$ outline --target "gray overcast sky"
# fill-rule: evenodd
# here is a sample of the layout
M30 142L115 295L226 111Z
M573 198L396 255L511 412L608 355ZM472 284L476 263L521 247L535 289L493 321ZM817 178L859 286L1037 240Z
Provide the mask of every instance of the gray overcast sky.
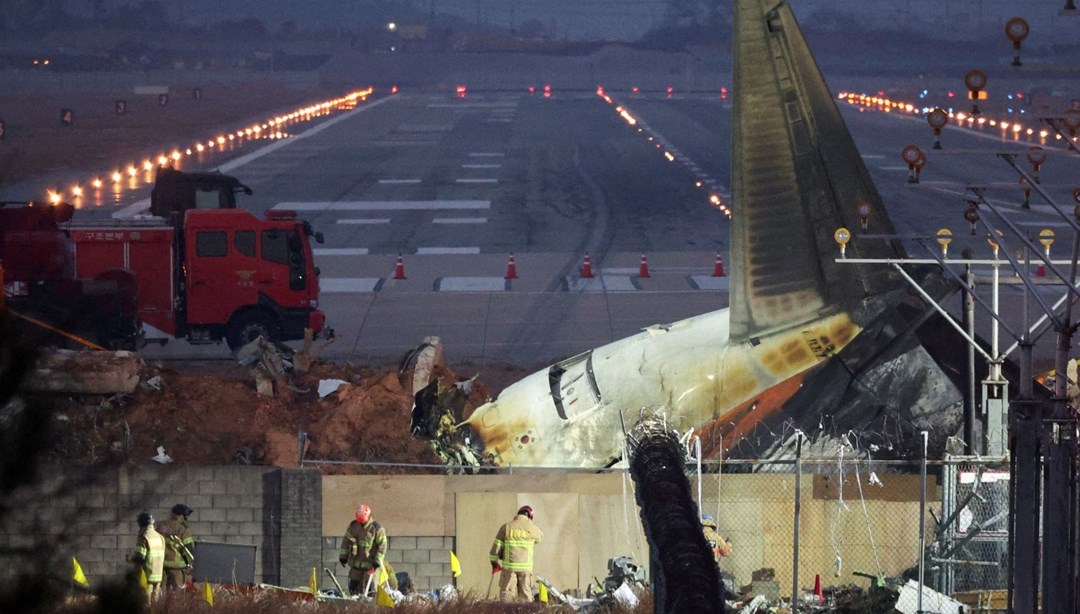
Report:
M469 21L506 29L532 19L538 20L548 31L553 30L558 37L580 38L592 35L612 39L636 39L663 17L666 0L164 0L160 3L171 13L180 17L185 21L204 24L224 19L261 18L271 30L282 22L292 19L302 26L357 27L368 18L402 19L393 15L422 15L420 22L426 24L430 13L455 15ZM135 0L105 0L105 6L131 4ZM91 0L73 0L88 7Z

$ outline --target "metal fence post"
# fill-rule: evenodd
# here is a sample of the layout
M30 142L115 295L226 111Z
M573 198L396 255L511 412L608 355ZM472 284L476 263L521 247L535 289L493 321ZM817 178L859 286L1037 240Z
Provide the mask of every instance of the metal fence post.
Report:
M926 552L925 524L926 512L927 464L928 431L921 431L923 442L923 450L920 474L920 504L919 527L919 555L918 580L919 592L917 602L917 612L921 614L923 610L923 593Z
M791 613L795 614L798 610L799 584L798 578L799 570L799 537L801 506L801 454L803 433L797 430L796 437L795 490L794 513L793 554L793 567L791 601Z

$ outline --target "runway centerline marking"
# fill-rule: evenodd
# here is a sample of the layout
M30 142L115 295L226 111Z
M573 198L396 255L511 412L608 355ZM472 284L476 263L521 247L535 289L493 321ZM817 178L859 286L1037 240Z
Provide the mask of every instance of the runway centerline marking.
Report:
M372 211L395 210L407 211L426 210L463 210L490 209L490 200L425 200L423 201L323 201L301 202L284 202L276 204L272 209L279 210L312 211Z
M472 255L480 253L480 247L418 247L415 255Z
M336 220L336 224L387 224L391 222L390 218L346 218Z
M369 250L366 248L316 248L312 250L314 256L363 256L369 254Z
M380 184L418 184L423 181L420 179L381 179L377 182Z
M488 219L486 218L433 218L433 224L480 224L487 223Z

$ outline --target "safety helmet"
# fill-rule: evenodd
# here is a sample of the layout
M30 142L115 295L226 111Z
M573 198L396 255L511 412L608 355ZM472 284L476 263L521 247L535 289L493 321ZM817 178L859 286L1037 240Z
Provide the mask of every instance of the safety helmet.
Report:
M359 504L355 509L355 518L358 522L362 524L366 524L371 518L371 509L368 505L364 504Z
M193 513L192 509L186 505L181 503L177 503L179 504L174 505L171 511L173 515L178 516L184 516L185 518Z
M155 523L153 515L148 512L144 511L137 516L137 524L141 527L146 527Z
M530 506L526 505L519 508L517 512L518 515L525 515L532 520L534 516L533 510Z

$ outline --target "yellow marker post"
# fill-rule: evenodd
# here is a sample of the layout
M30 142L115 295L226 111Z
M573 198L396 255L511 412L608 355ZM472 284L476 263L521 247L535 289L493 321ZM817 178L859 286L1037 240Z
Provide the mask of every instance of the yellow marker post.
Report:
M943 259L948 259L948 255L947 253L948 247L952 240L952 232L947 228L942 228L937 231L936 239L942 249L942 255Z
M1039 232L1039 242L1044 246L1046 257L1050 258L1050 248L1054 241L1055 234L1053 230L1049 229L1044 229Z
M841 227L834 232L833 238L840 247L841 253L841 258L846 258L846 246L851 239L851 233L847 228Z

